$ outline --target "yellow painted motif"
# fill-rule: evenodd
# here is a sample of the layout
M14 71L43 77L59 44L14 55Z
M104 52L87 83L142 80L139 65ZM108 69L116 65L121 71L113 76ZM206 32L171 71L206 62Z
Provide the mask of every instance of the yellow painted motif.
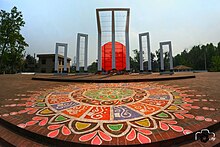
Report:
M88 123L76 122L75 126L78 130L82 130L87 128L92 124Z
M137 121L134 123L138 123L137 124L145 127L149 127L150 125L150 123L148 119L144 119L144 120Z

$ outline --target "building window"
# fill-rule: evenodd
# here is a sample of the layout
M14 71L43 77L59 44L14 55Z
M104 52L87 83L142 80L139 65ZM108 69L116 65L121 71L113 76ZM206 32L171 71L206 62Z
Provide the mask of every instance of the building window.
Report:
M41 62L42 64L46 64L46 59L42 59Z

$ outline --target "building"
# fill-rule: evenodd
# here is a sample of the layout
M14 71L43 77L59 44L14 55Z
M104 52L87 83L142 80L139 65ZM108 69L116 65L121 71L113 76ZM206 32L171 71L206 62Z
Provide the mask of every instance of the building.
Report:
M175 72L179 72L188 71L192 71L193 68L183 65L178 65L180 66L177 66L173 68Z
M43 73L54 73L55 61L55 54L38 54L37 57L39 57L38 64L38 72ZM64 56L63 56L59 54L58 55L58 60L59 64L58 65L58 69L59 73L62 73L64 69ZM70 63L71 59L69 58L67 58L67 70L69 74L70 71Z

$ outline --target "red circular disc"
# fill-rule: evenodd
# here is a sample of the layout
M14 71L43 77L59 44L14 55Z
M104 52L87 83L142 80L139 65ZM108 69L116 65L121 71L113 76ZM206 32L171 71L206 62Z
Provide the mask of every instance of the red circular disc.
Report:
M115 50L116 66L116 70L120 71L125 69L126 67L126 51L125 47L122 43L118 42L115 42ZM106 71L108 71L112 70L112 42L109 42L105 44L102 47L102 69Z

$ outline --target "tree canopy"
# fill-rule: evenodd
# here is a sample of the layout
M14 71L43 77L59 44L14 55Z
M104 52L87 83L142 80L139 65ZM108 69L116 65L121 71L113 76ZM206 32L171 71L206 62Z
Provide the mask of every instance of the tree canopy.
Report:
M22 14L20 11L18 11L16 7L13 7L10 12L7 12L3 10L0 11L0 73L15 73L21 70L23 62L24 56L25 47L29 45L25 42L25 39L20 32L21 31L21 27L24 27L25 22L24 22Z

